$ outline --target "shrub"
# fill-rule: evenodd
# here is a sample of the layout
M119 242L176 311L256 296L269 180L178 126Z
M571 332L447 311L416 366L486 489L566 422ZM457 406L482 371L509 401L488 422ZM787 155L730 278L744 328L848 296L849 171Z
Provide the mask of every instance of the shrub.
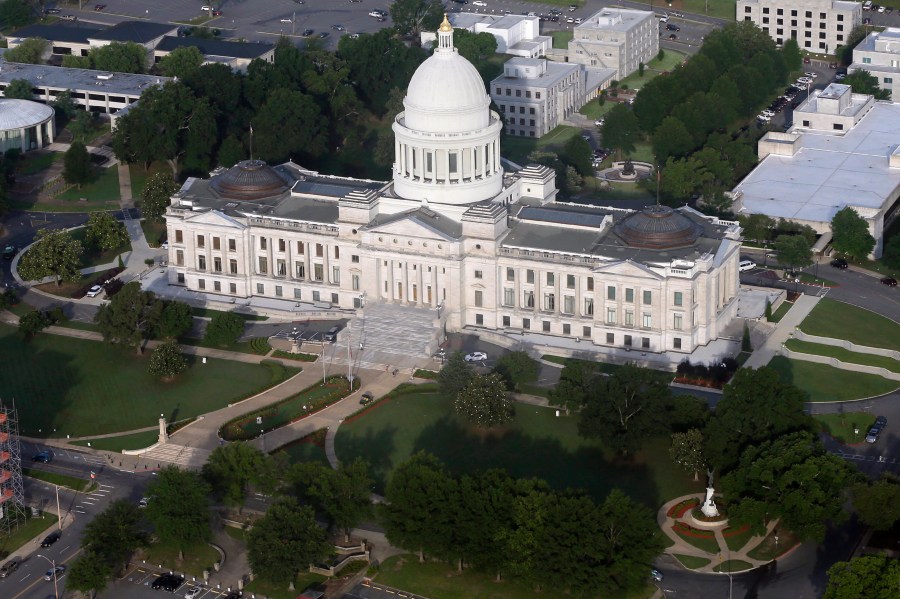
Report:
M169 341L157 347L151 355L148 367L148 371L151 375L163 378L171 378L176 376L182 372L187 368L187 364L179 349L178 345L173 341Z
M21 316L19 322L19 331L27 337L31 337L35 335L52 324L50 316L46 312L38 310L33 310Z
M206 329L205 340L211 345L226 346L234 345L243 332L245 321L242 317L232 312L215 313Z

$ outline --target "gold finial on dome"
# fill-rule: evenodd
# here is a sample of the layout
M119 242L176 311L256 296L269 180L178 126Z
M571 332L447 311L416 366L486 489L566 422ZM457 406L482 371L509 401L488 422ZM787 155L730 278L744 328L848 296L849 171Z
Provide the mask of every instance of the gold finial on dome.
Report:
M439 32L452 32L452 25L449 23L447 13L444 13L444 18L439 28Z

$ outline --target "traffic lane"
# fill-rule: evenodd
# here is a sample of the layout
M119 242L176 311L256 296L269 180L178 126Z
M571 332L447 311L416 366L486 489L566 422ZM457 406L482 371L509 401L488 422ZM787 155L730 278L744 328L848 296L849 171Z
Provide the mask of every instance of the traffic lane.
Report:
M54 593L54 579L45 580L45 576L53 565L35 554L26 559L12 577L1 583L5 599L46 599ZM60 597L64 597L69 568L81 552L80 548L76 547L61 556L55 556L43 548L40 553L57 564L66 566L66 571L61 574L57 575L57 586Z
M828 297L867 309L892 319L897 320L900 313L900 287L890 287L881 283L879 274L872 275L851 269L843 269L832 267L824 260L819 266L819 275L838 284L829 291ZM815 270L807 268L803 270L808 273Z

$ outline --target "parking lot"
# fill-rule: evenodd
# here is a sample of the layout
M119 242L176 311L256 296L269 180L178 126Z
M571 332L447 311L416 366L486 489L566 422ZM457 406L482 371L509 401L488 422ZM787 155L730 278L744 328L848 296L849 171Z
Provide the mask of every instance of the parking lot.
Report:
M138 599L147 599L154 598L159 599L159 593L164 591L152 589L151 585L163 572L148 566L133 566L124 576L115 583L110 593L114 597L126 597ZM198 583L195 578L190 576L173 591L174 596L184 597L191 588L198 585L201 590L195 595L194 599L226 599L231 592L237 593L237 589L216 588L216 585L208 586Z

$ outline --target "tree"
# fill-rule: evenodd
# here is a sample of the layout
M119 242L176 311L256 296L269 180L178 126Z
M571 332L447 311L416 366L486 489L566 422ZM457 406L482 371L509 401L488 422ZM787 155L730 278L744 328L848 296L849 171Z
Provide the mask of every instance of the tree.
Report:
M875 244L875 239L869 232L868 223L853 208L848 206L838 211L834 216L831 223L833 237L832 246L837 252L858 260L864 259L873 251Z
M312 97L297 91L285 89L275 89L269 95L267 100L252 121L254 132L254 150L259 157L270 162L280 162L297 155L314 156L322 152L325 144L325 125L327 120L322 114Z
M70 119L80 112L79 106L73 99L70 90L66 90L59 93L56 97L50 104L56 111L58 119L59 121L59 115L63 115L64 118Z
M625 455L641 448L644 438L665 430L663 415L672 394L663 378L651 370L628 364L619 369L610 376L598 380L587 395L578 426L580 436L602 439L606 446Z
M601 127L601 137L605 146L616 149L618 159L635 151L635 144L640 135L639 123L634 113L626 103L617 103L608 113Z
M16 48L9 49L5 52L4 57L7 61L13 63L36 64L43 64L50 46L48 40L38 37L24 39ZM22 99L31 99L31 95L27 97ZM2 16L0 22L3 22Z
M146 534L141 527L142 514L134 503L125 499L118 499L109 504L107 508L87 523L81 542L82 548L89 553L97 556L111 566L115 570L125 564L133 552L147 541Z
M105 341L135 347L138 354L142 353L143 342L155 336L164 305L152 292L142 290L139 282L126 283L121 290L112 297L109 303L100 306L95 321Z
M743 215L739 215L738 219L741 224L745 238L760 242L769 241L776 226L776 221L767 215L759 214L753 214L748 216Z
M822 542L827 522L841 523L847 515L843 508L846 492L861 475L841 458L826 452L820 441L810 432L802 431L784 435L745 449L736 468L722 477L721 485L729 502L729 519L734 522L748 524L760 535L769 519L780 518L783 525L804 540L811 539Z
M203 476L210 486L217 497L222 498L227 505L240 508L243 506L250 484L259 480L261 474L266 470L265 463L270 457L250 445L242 442L232 442L217 448L212 452L202 470Z
M457 351L451 354L442 368L438 376L438 383L443 394L454 401L458 395L469 383L475 374L466 362L462 353Z
M573 167L581 176L591 176L595 173L592 163L592 149L589 143L579 135L574 135L565 144L562 152L562 156L564 160L568 165Z
M783 44L781 52L784 58L785 65L790 72L792 72L800 70L802 66L802 57L798 43L795 38L788 38Z
M292 584L298 573L327 555L330 549L325 541L325 531L316 524L314 510L308 506L300 506L294 498L280 498L268 508L264 517L256 521L248 536L247 545L249 562L253 572L263 579L273 584L286 586Z
M137 43L128 41L123 43L114 42L101 46L92 48L89 55L91 60L93 69L121 73L144 73L146 69L146 64L147 51L145 47Z
M397 31L403 35L417 36L423 31L435 31L443 18L444 7L440 0L395 0L389 9L392 20Z
M102 557L90 552L85 552L80 555L72 565L67 574L67 589L81 592L85 594L91 599L95 597L97 592L105 589L106 585L113 575L113 569Z
M171 543L179 547L180 554L185 549L195 544L207 541L211 535L208 500L209 488L198 473L179 469L174 466L167 466L158 472L157 476L150 484L147 491L148 505L145 511L147 519L154 525L156 535L163 543Z
M884 246L882 258L883 263L892 268L900 268L900 234L895 234L888 239Z
M4 91L4 97L8 99L34 100L33 85L28 79L12 79Z
M69 149L65 152L64 159L63 177L67 183L76 185L79 190L83 184L91 182L94 178L93 167L91 163L90 155L85 146L82 142L76 140L70 145Z
M193 322L192 309L188 304L176 301L166 301L158 325L158 337L166 339L174 339L180 337L191 329Z
M458 394L454 402L454 410L465 420L479 428L489 428L503 424L509 421L514 414L514 405L508 395L505 382L500 375L492 373L487 375L476 374Z
M82 252L82 247L80 241L74 239L68 231L62 230L42 229L37 232L37 242L22 256L18 265L18 271L24 280L38 280L50 276L55 277L58 286L64 281L74 282L80 279L81 275L79 268Z
M694 148L695 144L693 137L682 121L673 116L667 116L653 134L653 151L658 163L665 163L669 157L681 157Z
M703 429L708 422L711 414L708 402L702 398L690 395L674 395L669 404L666 419L671 429L676 432L685 432L695 428Z
M326 515L330 526L344 531L346 542L350 541L350 530L357 525L371 513L371 496L373 481L368 472L368 465L362 458L358 458L348 465L341 463L337 470L320 463L311 464L312 475L309 479L306 491L306 495L314 500L317 508Z
M19 330L25 337L32 337L54 323L48 313L40 310L32 310L22 315L19 319Z
M808 243L804 237L800 235L780 235L775 241L774 247L780 264L787 266L792 273L797 268L803 268L812 264L813 260L812 252Z
M827 572L828 582L823 599L859 599L863 597L870 599L891 599L895 597L900 586L900 561L885 555L866 555L853 558L848 562L838 562L831 566Z
M173 378L187 369L187 363L180 350L179 346L173 341L168 341L155 348L150 357L148 368L148 372L153 376L167 380Z
M80 143L86 143L94 128L94 118L91 112L80 110L75 113L74 117L68 124L68 128L74 140Z
M865 25L857 25L848 33L844 46L839 46L838 51L841 61L844 66L848 66L852 64L853 60L853 51L857 45L869 35L869 27Z
M554 389L550 391L549 396L550 403L564 407L567 413L580 409L585 402L589 391L598 375L598 366L594 363L583 360L569 359L565 363L559 381Z
M890 530L900 519L900 478L885 472L878 481L868 484L861 483L854 486L853 491L853 504L862 522L876 530Z
M153 220L161 220L171 200L171 196L179 189L170 172L158 172L149 177L142 192L141 199L141 212L144 217Z
M539 364L524 351L515 351L504 354L491 371L500 375L504 380L509 390L515 390L519 384L526 383L532 383L537 380L539 371Z
M183 79L190 77L200 68L204 60L204 56L196 46L186 46L175 49L161 59L158 64L160 70L166 77L176 77Z
M215 313L206 329L204 338L209 344L220 346L229 346L234 344L243 333L245 320L233 312Z
M671 458L673 462L688 472L692 472L694 481L699 481L699 472L706 467L706 461L703 449L703 436L701 431L697 429L691 429L683 433L672 433L671 439L672 443L669 452Z
M102 250L110 250L125 245L129 240L128 232L124 224L116 219L110 214L106 212L93 212L88 219L86 240Z
M0 21L4 26L13 29L21 27L30 23L34 20L34 8L28 0L4 0L0 5Z
M804 413L804 403L808 398L807 394L791 384L783 383L778 373L770 368L764 367L756 370L747 368L738 369L731 381L723 390L723 396L704 431L706 442L706 455L710 463L722 472L726 472L737 464L742 448L762 443L792 432L813 430L812 418Z
M220 166L230 168L239 162L247 158L248 155L241 142L236 136L229 136L220 145L217 159ZM391 146L392 153L394 147L392 141Z
M891 91L879 87L877 78L871 74L866 70L858 70L847 75L841 83L852 87L854 93L873 95L876 100L891 100Z

